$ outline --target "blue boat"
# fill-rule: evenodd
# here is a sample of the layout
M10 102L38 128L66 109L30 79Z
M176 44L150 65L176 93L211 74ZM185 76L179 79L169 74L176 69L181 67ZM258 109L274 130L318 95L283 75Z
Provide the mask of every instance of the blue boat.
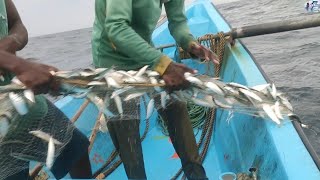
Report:
M320 179L319 160L302 131L300 125L289 121L280 127L268 119L257 118L235 112L231 118L227 110L217 109L211 135L204 140L209 145L203 164L210 179L217 180L224 172L241 173L255 173L262 180L315 180ZM168 137L163 134L157 122L157 115L155 111L150 120L148 133L142 144L146 171L148 179L157 180L171 179L182 166ZM234 46L227 45L221 72L221 79L225 82L236 82L248 86L264 84L270 81L248 50L240 41L236 40ZM230 32L230 26L209 0L198 0L186 8L186 13L190 29L195 36L200 37L208 33L215 34L219 32ZM97 171L106 162L114 148L108 133L98 132L90 156L93 172ZM98 110L93 104L89 104L75 124L81 131L89 137L95 124ZM168 22L164 19L154 32L153 39L155 46L175 43L168 30ZM72 117L83 103L84 99L74 99L70 97L65 97L55 103L68 117ZM107 175L107 179L114 180L128 179L122 164ZM192 59L181 60L181 62L204 73L205 69L204 65ZM176 47L170 47L162 51L172 58L176 58ZM146 128L146 121L142 116L140 130L142 135ZM202 129L195 129L195 134L198 142L201 136ZM145 114L145 106L141 106L141 114ZM46 171L50 176L50 171ZM118 156L115 161L119 160Z

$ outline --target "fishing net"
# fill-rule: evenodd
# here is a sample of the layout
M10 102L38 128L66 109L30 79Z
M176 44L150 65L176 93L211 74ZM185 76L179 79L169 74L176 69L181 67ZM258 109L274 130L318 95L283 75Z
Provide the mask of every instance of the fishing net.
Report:
M48 141L42 139L30 133L32 131L40 131L49 135L56 140L60 143L55 145L54 157L57 157L72 137L74 126L69 121L63 113L50 102L45 99L44 97L36 96L35 99L37 103L29 107L29 112L24 115L19 115L14 109L7 95L2 95L1 103L0 116L2 136L0 139L0 179L4 179L7 177L25 170L29 169L29 161L37 161L44 164L46 163L48 148ZM4 122L8 122L9 124L7 131L4 127ZM2 108L4 104L7 108ZM3 132L6 130L6 133Z
M103 140L103 148L102 146L99 148L103 149L103 154L108 154L107 158L102 166L98 169L93 169L94 173L93 177L97 177L97 179L103 179L115 170L122 162L120 158L118 153L113 145L109 143L113 141L112 140L109 133L113 133L112 136L117 136L116 134L120 132L121 133L122 126L128 127L128 123L135 127L137 122L140 124L140 140L143 141L146 137L149 130L149 120L152 116L147 117L146 111L147 107L151 100L150 95L144 94L144 95L131 99L127 101L122 101L122 115L119 114L119 110L114 100L109 100L107 107L109 114L114 114L111 116L101 115L107 117L105 118L102 117L102 123L100 120L99 127L100 131L96 132L99 137L99 142ZM153 108L155 109L160 106L157 100L154 100ZM124 94L118 97L123 100L128 95ZM116 127L119 127L119 132L114 132ZM99 146L97 141L95 146ZM108 127L112 127L111 131ZM94 140L90 142L94 144ZM110 97L108 94L106 97ZM153 110L152 115L155 112ZM117 143L122 143L120 142L114 142ZM136 130L138 131L138 127ZM117 144L114 146L118 146ZM108 124L108 126L105 125Z

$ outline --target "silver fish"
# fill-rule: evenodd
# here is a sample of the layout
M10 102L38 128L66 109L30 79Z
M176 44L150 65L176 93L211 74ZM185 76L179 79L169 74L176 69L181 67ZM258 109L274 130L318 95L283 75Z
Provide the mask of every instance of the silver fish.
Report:
M144 74L146 70L146 69L150 66L146 65L140 69L135 75L135 77L140 77Z
M120 88L122 87L114 80L114 79L110 77L106 77L106 80L109 87Z
M188 72L185 72L184 75L184 77L188 77L192 76L192 74Z
M189 76L185 77L186 80L197 85L201 85L199 86L203 85L203 82L197 78L192 76Z
M112 94L110 98L112 99L116 96L118 96L127 91L134 88L132 87L134 86L129 86L119 89L115 90Z
M273 82L272 87L271 94L274 99L276 99L277 92L275 84Z
M124 76L125 76L129 78L133 78L133 75L125 71L120 71L122 70L118 71L117 72L123 75Z
M11 82L18 85L22 86L26 86L16 77L15 77L13 78L12 78Z
M10 125L9 119L5 116L0 116L0 143L1 141L1 140L8 132Z
M25 161L29 161L28 162L32 160L36 161L36 158L35 160L34 156L24 154L12 152L11 151L10 156L11 156L17 159Z
M262 99L257 95L253 92L249 91L250 90L240 88L239 91L248 96L260 102L262 102Z
M110 69L106 68L96 68L98 69L94 69L94 72L97 74L103 74Z
M158 82L156 78L152 76L149 78L152 85L153 83L154 85L158 84ZM157 86L155 86L154 89L158 92L162 91L161 90L161 88Z
M96 81L92 81L90 82L86 85L91 86L99 86L106 85L106 83L104 82Z
M146 119L149 119L151 116L153 112L154 108L154 99L151 99L148 104L147 106L147 110Z
M79 76L87 77L91 76L96 75L96 73L91 71L92 72L83 71L78 73L81 75Z
M24 99L19 95L13 92L11 92L9 93L9 97L10 99L12 104L16 110L20 115L24 115L28 113L28 111L29 111L26 103Z
M224 89L224 90L234 95L238 95L239 94L238 91L234 90L232 87L226 86L222 88Z
M5 79L3 75L0 75L0 80L1 82L5 81Z
M50 169L51 169L53 165L55 152L55 148L54 144L53 139L54 138L50 137L48 145L48 149L46 161L46 166Z
M292 112L293 110L293 108L291 104L288 99L281 95L277 97L279 97L281 101L281 102L286 108Z
M231 83L228 83L228 85L232 85L231 86L244 89L249 90L249 88L241 84L233 82L229 82Z
M102 115L99 120L99 129L100 131L105 133L108 132L107 122L105 117L102 113Z
M270 84L260 84L262 85L257 85L250 88L253 89L257 91L262 91L268 87L270 87Z
M130 70L126 72L133 76L138 73L136 72L138 71Z
M164 110L166 107L167 91L166 93L166 91L162 91L160 95L161 95L161 105Z
M95 70L94 70L97 75L98 73L98 76L92 79L94 80L101 81L99 80L105 79L106 76L111 73L114 72L114 69L110 68L111 69L105 68L99 68Z
M147 83L148 81L148 79L144 77L140 76L135 76L132 78L126 78L122 80L126 83Z
M121 98L119 96L115 96L114 98L114 102L115 101L118 112L120 115L122 119L123 116L123 110Z
M206 107L213 108L215 106L212 100L211 95L210 98L200 99L193 97L191 98L192 102L196 104L197 105ZM211 102L210 100L211 98Z
M197 88L193 88L193 93L192 97L197 98L198 94L199 94L199 90Z
M44 132L40 130L35 130L33 131L29 131L29 133L47 142L51 141L50 140L50 138L51 138L54 144L58 145L62 145L62 143L54 138L50 135L49 134Z
M32 90L26 89L28 90L24 90L23 94L24 92L24 97L30 101L30 102L35 103L35 96Z
M128 101L135 98L139 97L145 94L145 92L140 92L136 93L130 94L124 98L124 101Z
M215 84L211 82L207 82L205 83L206 87L207 87L212 91L219 95L224 96L224 94L220 87Z
M276 101L275 105L274 106L274 110L277 117L282 120L284 119L281 113L280 109L280 105L279 101Z
M263 105L262 107L265 112L269 117L269 118L277 124L280 125L281 123L280 121L273 110L272 110L271 106L267 104L263 104Z
M223 102L218 98L214 98L214 103L219 107L226 109L230 109L233 107Z
M165 84L165 81L164 80L160 80L159 83L161 84Z
M95 104L96 107L108 117L112 117L114 116L112 112L107 108L106 104L103 99L97 96L96 94L92 93L88 93L86 97L94 104Z
M160 74L158 72L154 71L148 71L146 72L149 77L153 77L160 76Z

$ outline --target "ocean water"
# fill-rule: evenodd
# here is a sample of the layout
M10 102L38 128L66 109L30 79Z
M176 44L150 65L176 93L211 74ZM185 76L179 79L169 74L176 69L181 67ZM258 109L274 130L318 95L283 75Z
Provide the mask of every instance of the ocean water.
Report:
M262 67L271 81L275 83L280 90L288 95L296 113L301 117L303 123L314 126L315 131L304 129L305 132L314 148L320 157L320 28L308 29L242 39L244 43ZM68 70L87 67L91 65L92 60L91 51L91 28L84 29L37 37L30 38L29 43L25 49L17 54L26 58L36 58L40 62L52 65L64 70ZM305 2L302 0L263 0L259 1L241 0L228 3L218 3L217 8L231 25L233 27L238 27L295 18L305 19L311 16L303 7ZM314 14L320 18L320 15ZM190 0L186 3L192 2Z

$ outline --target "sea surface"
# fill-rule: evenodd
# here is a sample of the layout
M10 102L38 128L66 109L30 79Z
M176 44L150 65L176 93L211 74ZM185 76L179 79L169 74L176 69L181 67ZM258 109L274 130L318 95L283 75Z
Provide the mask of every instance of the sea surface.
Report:
M288 95L295 110L305 124L312 125L314 130L304 129L305 132L318 155L320 156L320 27L302 30L241 39L259 63L272 82L273 81L280 90ZM52 65L64 70L68 70L87 67L91 65L92 60L91 51L91 28L77 30L31 38L30 37L28 46L18 54L26 58L36 58L40 62ZM244 0L227 3L218 3L217 8L231 25L233 27L238 27L282 20L294 18L305 19L315 15L320 17L320 15L307 13L303 7L305 2L302 0L262 0L258 1ZM190 0L185 3L190 3Z

